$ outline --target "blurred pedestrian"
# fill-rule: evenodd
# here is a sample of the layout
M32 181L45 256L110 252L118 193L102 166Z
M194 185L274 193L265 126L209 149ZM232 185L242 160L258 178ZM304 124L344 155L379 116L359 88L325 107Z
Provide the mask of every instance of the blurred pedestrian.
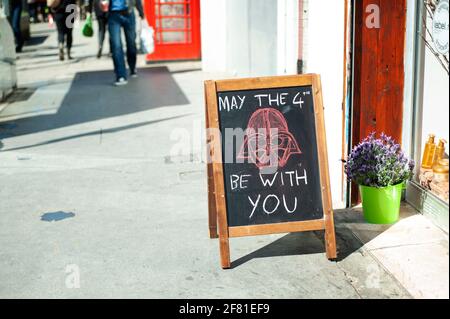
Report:
M98 25L98 47L97 58L101 57L103 49L103 45L106 33L108 18L109 4L109 0L88 0L87 10L91 15L94 10ZM110 49L111 51L111 44Z
M48 12L47 1L45 0L27 0L30 19L30 22L36 23L41 22L46 22L48 17Z
M116 81L114 84L118 86L127 84L127 73L125 64L121 38L121 29L123 28L125 35L127 53L126 51L128 65L131 77L137 77L136 66L137 57L136 38L136 23L134 11L135 7L138 11L139 15L142 20L144 18L144 14L141 0L110 0L109 7L108 28L110 36L110 41Z
M37 4L36 0L27 0L28 8L30 23L36 23L38 22L37 17Z
M42 19L39 20L43 22L48 22L49 9L46 3L46 0L37 0L39 3L39 9L40 15Z
M22 0L3 0L3 4L5 8L5 12L14 34L16 47L16 52L21 52L24 42L22 34L20 25L21 19L21 15L23 7Z
M59 2L58 4L50 7L53 14L53 19L57 26L58 38L59 58L61 61L64 60L64 43L66 43L67 53L67 58L72 60L71 51L73 39L72 34L76 11L76 0L59 0L61 1L54 0L55 2Z

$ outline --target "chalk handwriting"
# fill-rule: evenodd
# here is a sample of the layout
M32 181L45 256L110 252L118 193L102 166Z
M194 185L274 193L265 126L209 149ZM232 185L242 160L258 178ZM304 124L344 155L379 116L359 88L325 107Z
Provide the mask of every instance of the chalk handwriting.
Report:
M241 109L244 102L246 98L245 96L242 97L238 95L237 96L233 96L230 98L227 96L223 97L219 96L219 109L220 111L225 110L229 112L229 111L233 110L237 110Z
M253 95L253 100L250 98L252 105L256 105L258 107L278 107L288 105L292 105L302 109L305 102L303 97L311 95L311 90L303 90L293 94L284 92L280 93L275 93L257 94ZM244 105L246 101L246 96L234 95L226 96L219 96L219 111L224 111L228 112L237 110L241 110Z

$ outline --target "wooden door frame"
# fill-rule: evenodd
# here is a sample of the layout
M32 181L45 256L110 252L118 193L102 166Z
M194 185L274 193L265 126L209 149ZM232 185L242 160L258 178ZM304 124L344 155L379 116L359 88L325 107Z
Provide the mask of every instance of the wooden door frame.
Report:
M406 27L406 16L407 0L351 0L354 26L353 30L352 53L353 66L352 71L351 126L351 147L358 144L363 138L373 131L379 133L384 132L394 138L400 144L402 140L402 128L404 85L404 58ZM377 5L380 13L380 28L369 28L366 22L370 11L366 12L369 5ZM358 190L356 185L352 185L350 193L351 199L351 204L356 204L358 200Z

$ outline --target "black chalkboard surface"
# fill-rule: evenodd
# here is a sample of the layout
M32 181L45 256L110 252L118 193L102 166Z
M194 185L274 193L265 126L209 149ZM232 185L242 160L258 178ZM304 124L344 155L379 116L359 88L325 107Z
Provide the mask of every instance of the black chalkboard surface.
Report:
M223 174L225 191L228 226L241 226L322 219L323 213L315 125L312 86L234 91L217 93L219 117L219 125L222 135ZM235 134L246 130L247 134L242 138L231 138ZM263 145L258 148L258 137L260 142L267 139L267 148ZM271 164L267 157L270 153L275 164ZM275 129L274 134L270 133L269 129Z

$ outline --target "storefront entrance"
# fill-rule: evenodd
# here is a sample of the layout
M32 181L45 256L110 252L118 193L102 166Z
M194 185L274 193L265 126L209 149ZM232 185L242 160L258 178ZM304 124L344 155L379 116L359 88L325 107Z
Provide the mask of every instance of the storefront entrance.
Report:
M346 142L343 149L343 159L349 150L372 132L385 133L401 143L402 137L404 82L404 59L406 15L407 0L379 0L375 6L372 0L347 0L347 17L346 24L348 41L346 39L346 75L345 84L350 84L344 93L346 97L344 101L345 109L345 138ZM357 185L348 188L350 194L347 198L347 205L350 206L359 202Z
M147 55L147 61L187 60L200 59L201 55L200 32L200 0L173 1L169 0L145 0L145 11L149 25L155 29L155 49L154 53Z

